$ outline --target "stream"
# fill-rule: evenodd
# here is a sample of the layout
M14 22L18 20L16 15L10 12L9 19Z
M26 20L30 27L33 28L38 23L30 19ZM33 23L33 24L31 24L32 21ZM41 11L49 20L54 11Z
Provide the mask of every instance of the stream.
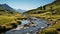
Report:
M36 34L37 31L42 29L48 27L47 22L44 20L36 18L33 17L32 19L34 20L30 20L32 21L30 22L31 21L27 19L28 20L21 20L22 24L20 26L19 24L17 28L6 32L6 34ZM24 29L22 28L24 24L27 24L33 22L37 25L35 27L31 26L31 24L30 25L30 27ZM23 29L20 29L21 28Z

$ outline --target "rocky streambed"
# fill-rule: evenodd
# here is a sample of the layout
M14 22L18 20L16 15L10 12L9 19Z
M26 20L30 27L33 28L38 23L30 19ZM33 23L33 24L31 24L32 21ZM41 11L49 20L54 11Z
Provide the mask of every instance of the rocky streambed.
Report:
M47 21L33 17L30 18L26 20L21 20L22 24L17 26L17 28L11 30L6 32L6 34L36 34L37 31L47 27L49 26L47 22Z

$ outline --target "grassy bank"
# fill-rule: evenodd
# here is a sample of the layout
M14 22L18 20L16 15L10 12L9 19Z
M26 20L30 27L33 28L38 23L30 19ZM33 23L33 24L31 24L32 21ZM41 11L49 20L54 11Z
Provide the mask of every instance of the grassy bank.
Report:
M7 31L17 27L17 25L21 24L20 18L21 19L25 18L25 16L20 15L22 14L18 14L12 15L14 14L10 15L0 15L0 33L3 33Z

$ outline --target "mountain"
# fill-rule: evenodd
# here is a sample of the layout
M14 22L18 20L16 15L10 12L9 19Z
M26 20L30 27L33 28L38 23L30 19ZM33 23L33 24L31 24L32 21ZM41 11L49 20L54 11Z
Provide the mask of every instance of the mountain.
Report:
M0 4L0 15L4 15L15 14L17 13L17 11L9 6L10 5L4 4Z
M15 10L6 4L1 4L4 9L8 11L15 11Z
M22 13L26 11L25 10L19 9L17 9L17 11Z
M12 8L6 4L2 4L2 6L3 6L5 10L9 11L13 11L13 8Z
M4 10L9 11L14 11L21 12L21 13L26 11L24 10L18 9L16 10L10 7L9 5L5 4L0 4L3 8ZM1 7L0 6L0 8L1 8Z
M42 6L38 7L38 8L27 11L25 13L35 14L39 14L44 13L49 11L57 13L57 10L59 14L60 12L59 13L60 9L60 0L55 0L55 1L49 4Z
M29 10L23 13L28 13L30 16L42 18L47 19L47 20L50 19L53 21L54 21L60 18L60 0L55 0L55 1L49 4L39 7L35 9Z

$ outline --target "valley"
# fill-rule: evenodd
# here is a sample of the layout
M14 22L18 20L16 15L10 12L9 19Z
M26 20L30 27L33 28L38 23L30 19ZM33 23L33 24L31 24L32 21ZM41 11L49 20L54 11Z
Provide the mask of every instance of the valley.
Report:
M23 20L30 20L32 22L40 23L38 24L38 26L36 26L36 30L35 27L30 27L26 29L23 29L23 30L17 30L15 33L17 33L18 32L19 34L22 32L24 34L24 33L26 34L26 33L28 33L28 32L32 34L36 32L37 33L36 31L38 30L38 34L60 34L60 0L55 0L55 1L49 4L43 6L41 6L35 9L29 10L28 11L22 10L19 9L19 10L14 9L9 6L9 5L6 4L0 4L0 33L5 33L8 34L8 33L11 33L11 31L13 31L12 33L14 33L14 30L11 29L16 29L18 27L18 25L21 25L22 23L21 21L23 21ZM48 25L51 25L49 27L47 27L47 23L48 23ZM46 28L43 28L43 26L46 26ZM30 30L34 30L31 33ZM41 30L41 29L39 29L40 28L42 27L43 29ZM21 14L20 11L22 11ZM25 25L27 27L27 25ZM29 24L28 26L30 26ZM27 16L29 16L27 17ZM31 18L33 18L31 19ZM48 21L46 22L46 21ZM40 26L42 26L40 27ZM23 30L25 30L23 31ZM6 32L6 31L8 31ZM36 19L35 19L36 18ZM32 19L33 19L33 20ZM35 19L35 20L34 20ZM41 19L41 20L40 19ZM36 20L36 21L35 21ZM40 21L39 20L40 20ZM38 29L39 29L39 30Z

